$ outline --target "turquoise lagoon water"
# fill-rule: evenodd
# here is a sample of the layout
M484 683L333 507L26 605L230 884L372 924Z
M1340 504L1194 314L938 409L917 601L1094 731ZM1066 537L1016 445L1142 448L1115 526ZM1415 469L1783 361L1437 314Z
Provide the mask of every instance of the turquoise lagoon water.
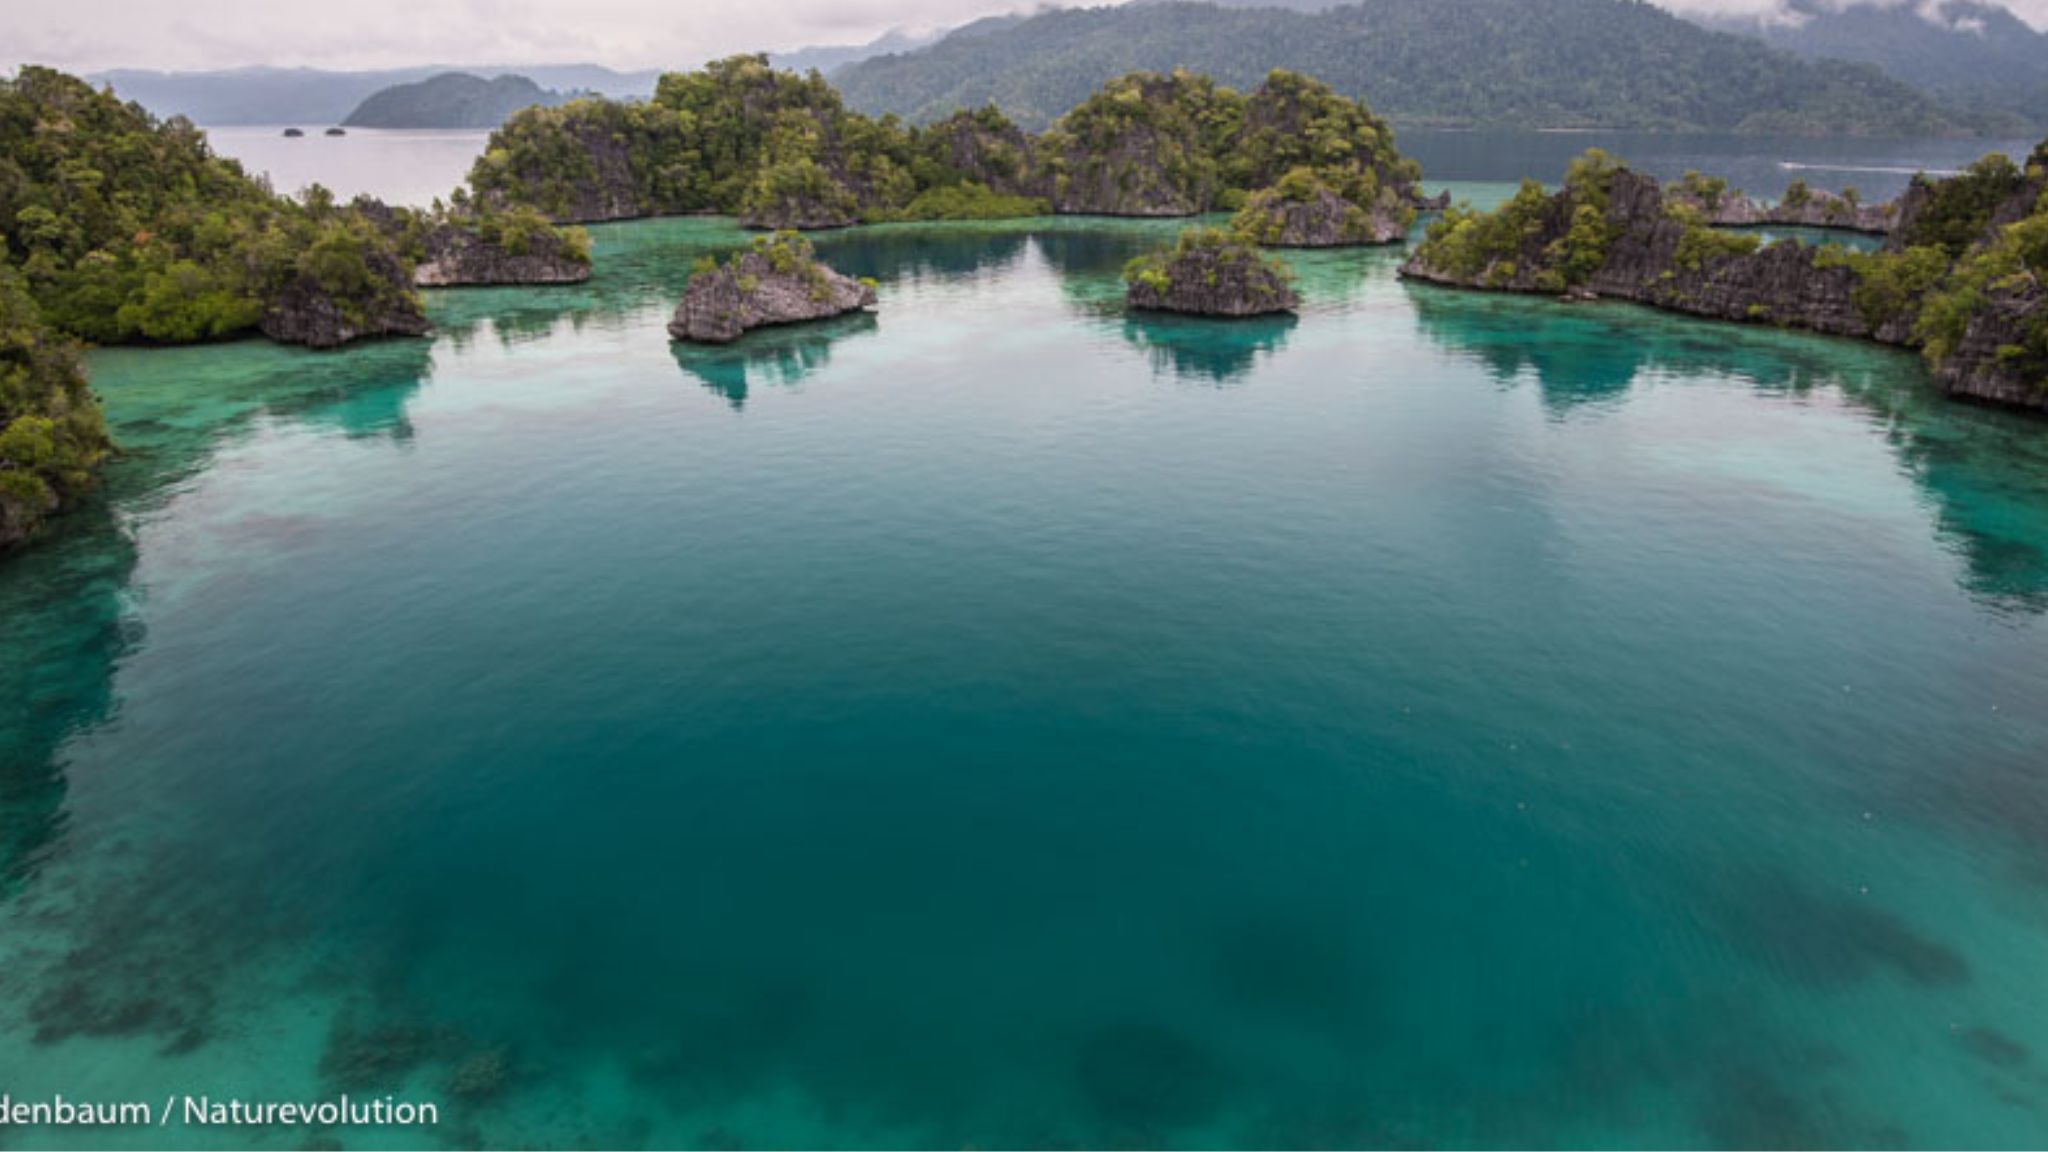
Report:
M1123 316L1116 270L1174 226L1096 222L860 230L820 241L830 260L882 282L879 314L706 350L671 348L661 327L694 255L739 241L729 224L693 219L598 228L599 277L586 287L434 295L438 337L317 355L258 344L94 354L91 370L124 447L102 500L0 570L0 1078L16 1099L315 1098L341 1091L439 1102L435 1130L5 1130L10 1146L239 1144L693 1146L2040 1145L2048 1138L2048 447L2043 424L1937 400L1915 359L1857 344L1595 306L1463 295L1401 284L1393 252L1293 254L1306 303L1298 319L1230 324Z

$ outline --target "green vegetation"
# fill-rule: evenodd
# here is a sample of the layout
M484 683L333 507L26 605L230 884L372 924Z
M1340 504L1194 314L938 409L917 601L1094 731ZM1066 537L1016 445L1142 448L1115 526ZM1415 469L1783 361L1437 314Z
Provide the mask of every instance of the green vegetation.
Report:
M365 200L345 205L317 185L297 200L281 197L234 162L213 155L202 133L180 117L160 122L137 106L52 69L25 66L13 80L0 80L0 279L4 279L4 391L0 391L0 482L8 537L81 491L107 443L98 412L78 373L66 337L101 343L185 343L238 336L261 326L309 343L337 342L357 333L422 328L409 274L431 228L452 224L520 252L554 226L534 211L479 212L467 205L418 214ZM567 234L569 251L587 256L588 237Z
M558 219L592 219L716 211L768 222L850 223L858 219L952 219L1035 214L1044 208L1032 198L990 192L1023 161L997 147L987 156L992 175L961 171L949 162L952 129L971 127L998 135L1016 131L994 109L962 114L957 123L914 132L892 117L873 119L848 111L822 77L775 70L758 54L716 61L699 70L662 75L652 101L628 104L585 98L557 108L527 108L497 130L469 178L480 202L528 204Z
M542 213L523 204L486 213L436 211L431 214L410 214L408 236L408 255L418 255L409 247L423 227L432 224L446 224L461 228L513 256L524 256L543 249L549 243L558 241L571 259L586 263L590 260L590 236L582 227L558 228Z
M31 535L44 518L73 501L92 485L94 469L110 448L100 412L87 387L72 343L46 325L19 272L0 264L0 549Z
M1695 220L1689 220L1675 252L1675 265L1687 271L1698 271L1711 261L1728 257L1748 255L1760 250L1761 241L1757 235L1722 231L1705 225Z
M2028 176L2006 156L1992 152L1956 176L1935 181L1924 174L1916 176L1908 197L1926 197L1926 203L1904 226L1898 239L1903 246L1931 245L1939 247L1955 258L1984 235L1995 209L2023 189Z
M742 295L750 294L759 287L759 276L767 273L798 278L805 282L812 300L830 299L831 287L824 267L816 258L813 244L797 231L786 229L754 238L750 247L733 254L722 268L711 255L702 256L693 264L689 283L694 284L702 277L731 276Z
M1355 204L1396 214L1405 209L1419 170L1395 151L1391 130L1364 107L1308 77L1274 71L1248 96L1184 71L1119 77L1088 97L1039 140L1027 136L993 106L958 112L928 127L910 128L889 115L874 120L849 110L822 77L776 71L760 56L740 56L660 78L654 99L641 105L582 100L557 108L527 108L498 131L469 176L476 203L529 205L558 219L600 219L699 212L724 212L763 226L819 227L867 221L998 218L1070 211L1189 212L1242 206L1248 196L1303 168Z
M1941 180L1917 177L1911 197L1924 200L1886 250L1870 253L1825 249L1822 264L1849 267L1858 279L1852 300L1869 324L1909 334L1936 367L1955 354L1972 319L2003 300L2040 295L2048 269L2048 144L2041 146L2023 169L2001 154L1988 154L1957 176ZM2048 386L2048 307L2021 308L2013 340L1999 347L1999 357ZM1992 225L1998 211L2031 194L2035 199L2026 215L2003 226Z
M1828 244L1819 249L1814 260L1817 268L1848 267L1858 280L1851 300L1873 330L1898 320L1910 331L1918 315L1921 301L1948 276L1951 260L1945 251L1936 245L1919 245L1904 249L1866 252Z
M0 235L7 259L18 263L47 321L64 332L101 343L140 341L180 343L232 336L255 327L270 300L303 280L334 296L345 311L375 311L409 290L375 270L391 253L392 242L371 219L315 188L302 203L278 197L232 162L212 155L201 132L179 118L159 124L138 107L53 70L32 67L0 86Z
M993 101L1026 127L1044 127L1111 78L1135 71L1184 68L1246 90L1276 67L1313 76L1402 123L1449 126L1613 128L1818 134L1920 135L1955 131L1960 117L1869 65L1796 60L1740 38L1708 32L1651 4L1622 0L1364 0L1315 13L1168 3L1050 10L1007 26L953 36L916 53L867 59L833 74L850 106L875 115L893 113L918 122Z
M1729 194L1728 182L1725 178L1704 176L1696 170L1687 170L1671 191L1677 198L1697 204L1705 211L1712 212L1719 208L1724 197ZM1804 188L1804 184L1796 181L1794 186Z
M1056 204L1073 211L1151 212L1165 207L1191 211L1244 208L1256 192L1289 181L1279 198L1312 198L1318 183L1359 208L1398 214L1410 208L1410 191L1420 169L1394 149L1392 130L1360 103L1343 98L1314 78L1283 71L1270 72L1249 95L1218 85L1206 77L1178 69L1166 74L1142 72L1113 79L1060 119L1042 140Z
M1982 363L1988 341L1996 341L2000 367L2048 386L2048 142L2041 145L2023 169L1995 153L1946 181L1919 177L1905 203L1906 219L1885 249L1866 253L1831 244L1808 250L1789 240L1791 251L1807 253L1814 273L1845 268L1853 275L1850 302L1877 339L1920 346L1933 366L1943 368L1971 340L1965 366ZM1465 284L1517 290L1560 291L1581 283L1602 267L1619 233L1641 222L1611 219L1608 198L1618 166L1596 149L1572 163L1564 190L1553 197L1534 181L1526 181L1515 196L1491 213L1455 207L1433 224L1413 260L1419 268ZM1662 216L1683 226L1669 250L1669 231L1629 231L1636 265L1669 251L1668 265L1651 269L1663 283L1759 252L1758 237L1707 227L1702 206L1726 187L1690 173L1663 199ZM1760 302L1746 308L1750 320L1787 320ZM1810 203L1814 193L1795 183L1787 195L1787 204ZM1684 301L1652 287L1636 297L1654 302Z
M1794 0L1752 15L1721 17L1710 24L1757 38L1802 57L1864 62L1949 102L1973 110L1972 121L1998 133L2021 133L2027 126L2048 127L2048 34L2035 30L2003 4L1966 0L1946 0L1938 5L1900 4L1846 4Z
M1373 213L1356 201L1346 199L1313 169L1301 167L1290 170L1276 185L1252 193L1232 220L1232 230L1256 243L1270 246L1284 242L1287 211L1291 206L1316 204L1335 197L1341 204L1341 217L1336 223L1337 237L1345 242L1368 242L1374 239ZM1381 190L1367 183L1372 198L1367 203L1380 203L1397 229L1403 233L1412 224L1416 210L1406 201L1386 205Z
M1480 281L1493 286L1524 286L1537 291L1559 292L1583 283L1604 263L1616 229L1608 219L1609 189L1619 166L1607 153L1594 148L1569 164L1560 206L1556 206L1540 182L1524 180L1513 198L1491 213L1481 213L1462 205L1451 208L1430 225L1416 258L1459 279ZM1546 225L1556 210L1570 223L1561 237L1545 242Z
M1997 356L2048 389L2048 295L2041 291L2048 274L2048 191L2043 191L2029 216L1999 229L1994 238L1970 251L1955 264L1947 278L1925 295L1914 329L1932 362L1940 364L1958 347L1972 318L1995 298L2031 292L2035 301L2014 333L2016 338L1999 346Z
M1263 253L1253 240L1233 231L1212 227L1184 228L1173 246L1146 253L1128 261L1121 276L1127 285L1141 285L1163 296L1174 286L1176 274L1189 267L1200 268L1207 281L1204 287L1216 287L1218 271L1233 265L1262 274L1249 278L1253 291L1271 293L1293 282L1293 271L1282 261Z
M848 111L820 76L776 71L759 55L727 58L693 72L664 74L648 103L624 103L584 98L556 108L527 108L498 130L469 175L479 200L529 204L557 218L584 219L710 211L767 216L799 210L849 216L864 202L900 209L918 193L911 134L891 118L875 121Z

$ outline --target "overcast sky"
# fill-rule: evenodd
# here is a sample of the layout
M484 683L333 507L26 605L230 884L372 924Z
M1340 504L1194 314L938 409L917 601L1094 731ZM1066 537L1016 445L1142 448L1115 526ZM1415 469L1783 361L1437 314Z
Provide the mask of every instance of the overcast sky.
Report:
M0 68L33 61L79 71L129 67L182 70L261 64L346 68L373 68L438 63L461 64L595 62L619 68L672 67L735 51L863 42L891 28L932 29L1023 6L1018 0L348 0L342 4L302 0L0 0ZM1685 9L1753 12L1770 9L1777 0L1659 0ZM2048 27L2048 0L2008 0L2009 6L2037 27Z

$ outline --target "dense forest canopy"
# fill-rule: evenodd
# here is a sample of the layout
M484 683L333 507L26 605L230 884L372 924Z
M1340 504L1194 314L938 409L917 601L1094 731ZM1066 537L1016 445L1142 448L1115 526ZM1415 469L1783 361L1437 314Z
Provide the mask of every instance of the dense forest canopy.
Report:
M93 482L93 471L109 447L101 415L88 389L72 343L47 325L17 270L0 263L0 551L29 537L47 516L76 499Z
M875 120L847 111L834 90L816 75L774 70L762 56L738 56L690 72L664 74L651 101L628 103L583 98L558 108L528 108L496 131L469 178L480 199L525 202L560 218L583 219L706 211L767 215L796 198L848 218L861 202L891 209L906 204L919 192L913 136L894 118ZM925 185L942 183L938 173L928 173Z
M1515 127L1581 127L1895 135L1942 133L1963 127L1930 98L1866 65L1803 61L1738 36L1708 31L1641 0L1367 0L1317 13L1173 3L1054 10L971 36L955 35L917 53L878 57L842 69L833 76L852 108L921 121L992 101L1026 127L1044 126L1109 78L1135 70L1188 68L1230 86L1249 87L1275 67L1313 75L1399 122L1420 125Z
M488 243L527 239L550 224L534 212L484 212L465 202L427 212L393 208L366 199L343 205L318 185L297 199L279 196L232 161L213 154L202 133L180 117L160 122L136 105L60 72L31 66L0 86L0 256L18 267L45 320L63 332L97 343L181 343L229 337L256 329L297 343L329 344L364 335L423 330L425 322L411 288L411 272L431 229L460 228ZM563 250L580 259L581 238L563 235Z
M1709 26L1743 33L1805 58L1846 60L1872 64L1954 106L1972 110L1995 126L2001 120L2012 120L2014 129L2048 127L2048 34L2034 29L2003 6L1978 0L1928 0L1912 4L1841 4L1823 0L1786 0L1781 8L1765 14L1702 20Z
M660 78L654 100L636 104L584 99L559 108L527 108L496 133L470 176L476 199L489 204L528 204L561 219L584 220L713 211L769 227L826 227L865 221L1035 214L1050 211L1178 216L1242 205L1248 195L1301 168L1362 206L1407 205L1420 172L1396 151L1391 128L1364 106L1305 76L1275 70L1247 95L1183 70L1118 77L1090 93L1042 137L1025 133L993 106L954 111L935 123L913 127L888 114L875 119L849 110L825 79L772 69L762 56L740 56Z
M18 264L46 320L63 331L97 342L145 341L175 343L224 337L255 328L270 302L292 288L311 285L335 299L344 310L374 310L408 294L378 267L393 258L392 241L360 213L317 192L302 203L278 196L234 162L212 154L201 132L180 118L160 123L141 109L60 72L32 67L0 85L0 242L7 260Z

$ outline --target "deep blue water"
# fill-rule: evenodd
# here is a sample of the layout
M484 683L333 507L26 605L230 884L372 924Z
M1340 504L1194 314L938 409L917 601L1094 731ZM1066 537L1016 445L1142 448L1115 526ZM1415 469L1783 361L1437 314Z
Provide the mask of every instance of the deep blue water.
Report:
M0 1083L18 1098L393 1093L442 1104L435 1131L314 1133L350 1146L2042 1145L2048 1121L2048 441L2042 423L1939 401L1915 358L1851 343L1598 306L1472 296L1400 284L1395 251L1291 254L1307 302L1299 318L1238 324L1125 317L1116 270L1174 226L1099 222L858 230L820 241L837 267L882 281L879 314L703 350L670 347L661 326L695 254L740 242L728 224L694 219L602 227L592 285L436 295L437 338L317 355L261 345L95 353L90 367L126 453L99 502L0 573ZM305 1132L6 1132L12 1145L301 1144Z

